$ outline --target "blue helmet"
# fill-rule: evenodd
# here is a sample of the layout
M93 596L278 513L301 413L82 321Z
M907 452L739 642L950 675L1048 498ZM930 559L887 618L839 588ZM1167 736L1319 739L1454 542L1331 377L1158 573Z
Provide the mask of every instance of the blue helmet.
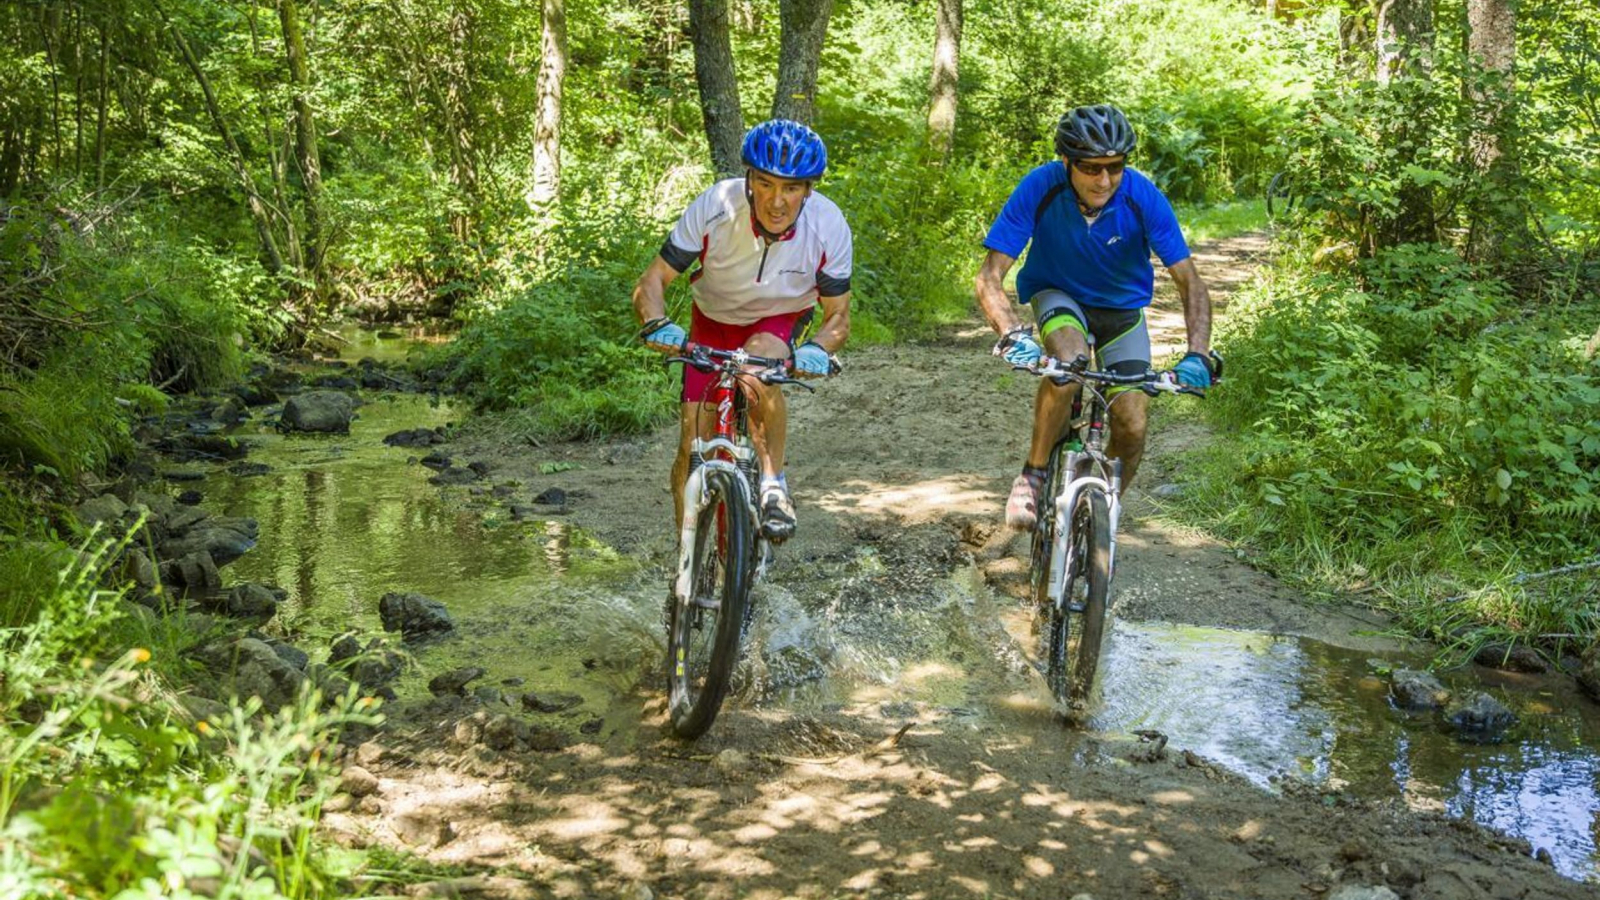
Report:
M807 126L790 120L774 119L756 125L747 132L742 145L742 160L747 166L780 178L812 181L822 176L827 164L827 150L821 138Z

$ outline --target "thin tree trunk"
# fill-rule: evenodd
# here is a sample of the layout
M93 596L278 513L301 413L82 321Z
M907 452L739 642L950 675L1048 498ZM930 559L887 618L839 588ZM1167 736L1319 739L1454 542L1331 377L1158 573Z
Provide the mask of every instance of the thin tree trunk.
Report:
M108 35L103 23L97 25L100 37L100 47L98 63L98 86L96 131L95 138L95 163L96 175L95 182L97 191L105 186L105 143L109 103L108 66L109 46Z
M543 19L541 45L541 59L537 82L538 112L535 127L531 190L527 199L531 206L541 207L554 201L559 195L562 93L567 64L567 50L564 0L542 0Z
M168 21L168 26L177 49L201 88L209 114L228 152L246 199L249 212L266 258L269 273L276 277L283 275L285 270L283 259L272 233L267 209L248 170L242 153L222 114L210 82L188 44L175 25Z
M1375 74L1378 84L1415 103L1419 98L1415 83L1407 84L1407 80L1426 80L1430 75L1429 59L1434 39L1431 0L1379 0L1376 10ZM1380 239L1384 245L1426 242L1435 240L1433 197L1429 187L1408 182L1399 189L1399 208L1394 218L1383 227ZM1412 108L1412 115L1403 116L1386 139L1396 154L1395 164L1402 168L1420 163L1428 136L1426 109Z
M949 155L954 139L958 106L958 70L963 21L962 0L937 0L936 38L930 83L930 109L928 119L929 142L936 158L942 163Z
M813 122L815 113L815 95L820 57L833 0L780 0L781 40L777 83L772 109L773 118L788 119L809 125Z
M689 0L690 27L694 51L696 77L712 164L718 177L730 177L742 171L740 151L744 128L729 33L728 0Z
M1469 59L1484 81L1469 85L1469 94L1477 113L1476 127L1469 140L1468 155L1486 190L1477 191L1477 200L1469 211L1472 217L1468 247L1468 258L1490 262L1503 258L1506 243L1525 227L1511 185L1517 174L1513 155L1508 152L1509 129L1503 125L1509 110L1514 82L1515 44L1515 12L1510 0L1467 0L1467 47Z
M41 13L39 25L50 77L52 101L51 106L51 118L53 135L52 170L57 172L61 166L62 145L61 124L61 102L59 78L60 68L55 49L54 33L59 27L59 11L46 7Z
M319 302L327 297L327 280L324 262L326 240L321 205L321 174L314 113L310 97L311 88L305 43L295 0L277 0L286 51L295 123L295 160L301 179L306 230L303 254L305 269L310 273Z

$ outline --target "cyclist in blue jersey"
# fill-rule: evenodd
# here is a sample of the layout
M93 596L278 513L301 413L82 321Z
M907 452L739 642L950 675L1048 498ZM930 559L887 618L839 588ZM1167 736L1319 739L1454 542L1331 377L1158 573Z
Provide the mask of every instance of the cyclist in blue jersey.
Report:
M1211 385L1210 340L1211 309L1208 288L1197 271L1169 201L1147 176L1125 165L1138 140L1125 115L1113 105L1077 107L1060 118L1054 139L1058 159L1032 169L1014 189L983 241L987 251L974 285L978 303L1000 338L994 352L1016 366L1030 364L1045 355L1068 362L1095 349L1101 368L1128 375L1149 370L1152 345L1144 316L1155 288L1151 252L1167 267L1183 302L1188 352L1175 368L1181 383L1202 388ZM1007 525L1023 531L1034 527L1049 454L1065 428L1078 387L1041 379L1036 399L1031 445L1026 463L1014 482L1006 507ZM1121 459L1124 484L1131 483L1144 451L1148 397L1137 390L1121 390L1112 400L1110 454ZM1004 277L1027 248L1029 253L1016 280L1017 299L1032 306L1033 325L1024 322L1003 288Z

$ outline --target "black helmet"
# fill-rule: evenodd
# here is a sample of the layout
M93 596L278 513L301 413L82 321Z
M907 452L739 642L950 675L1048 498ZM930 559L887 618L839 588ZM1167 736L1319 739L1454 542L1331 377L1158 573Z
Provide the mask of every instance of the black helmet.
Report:
M1128 154L1137 146L1137 136L1123 112L1111 105L1096 105L1075 108L1060 117L1055 135L1055 148L1058 155L1072 159L1124 155Z

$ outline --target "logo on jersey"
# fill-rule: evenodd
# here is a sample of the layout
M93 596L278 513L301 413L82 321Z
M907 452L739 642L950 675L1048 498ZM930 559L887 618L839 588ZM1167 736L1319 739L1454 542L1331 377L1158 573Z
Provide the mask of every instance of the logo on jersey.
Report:
M1110 246L1116 244L1122 240L1122 235L1113 235L1110 239L1106 241L1106 246Z

